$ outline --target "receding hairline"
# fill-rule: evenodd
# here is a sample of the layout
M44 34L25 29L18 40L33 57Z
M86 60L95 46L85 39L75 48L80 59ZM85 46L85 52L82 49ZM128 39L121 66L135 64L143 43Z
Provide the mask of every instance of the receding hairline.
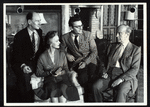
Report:
M124 25L117 26L119 27L116 29L119 29L117 30L122 29L122 32L131 33L132 32L132 28L130 26L126 25L122 24Z

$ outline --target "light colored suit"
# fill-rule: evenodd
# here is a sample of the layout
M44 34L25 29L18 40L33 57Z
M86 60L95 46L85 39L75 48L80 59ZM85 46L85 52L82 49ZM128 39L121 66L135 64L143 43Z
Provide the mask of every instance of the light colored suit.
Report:
M83 30L83 34L81 35L79 35L79 49L76 47L72 38L73 33L71 32L67 33L62 36L62 47L67 49L67 52L75 57L76 59L80 57L85 57L85 60L86 64L93 63L93 64L97 64L97 59L96 61L97 53L97 47L95 41L92 36L90 32L86 31Z
M79 48L77 48L72 38L73 34L73 32L72 31L63 35L61 39L62 39L62 43L61 48L66 51L65 52L74 56L76 61L79 58L83 57L83 58L82 62L83 60L86 64L86 67L82 69L78 69L78 63L77 66L72 70L74 70L78 73L78 77L77 78L80 84L80 85L84 87L85 85L86 83L87 85L88 80L92 80L92 76L93 77L97 74L95 74L97 62L97 47L94 39L89 31L85 31L83 30L82 34L79 35ZM72 62L68 62L69 68L71 68L73 63Z
M119 77L123 79L126 81L130 80L129 81L131 82L132 90L133 94L135 92L138 85L138 82L136 76L139 70L141 57L141 47L138 47L136 46L130 42L129 42L126 47L119 62L120 62L120 65L124 73L122 73L124 74ZM116 44L111 44L108 49L107 54L108 57L106 58L108 58L107 69L108 70L110 66L109 67L110 63L109 63L112 57L110 57L111 55L109 54L114 53L113 50L114 52L117 46Z
M103 101L103 97L102 95L103 91L110 87L109 85L111 85L114 80L120 78L125 80L117 86L116 101L117 102L126 102L126 96L131 89L132 95L134 94L136 90L138 85L137 74L139 70L141 57L141 47L138 47L133 44L130 42L129 42L126 47L122 55L123 56L119 59L120 67L122 68L118 68L112 67L111 61L113 54L118 46L116 43L114 43L110 44L107 50L106 57L105 66L106 70L103 70L103 72L107 72L109 76L107 79L103 79L101 78L96 81L93 86L93 90L96 103L97 102L101 102ZM115 67L115 64L114 65Z

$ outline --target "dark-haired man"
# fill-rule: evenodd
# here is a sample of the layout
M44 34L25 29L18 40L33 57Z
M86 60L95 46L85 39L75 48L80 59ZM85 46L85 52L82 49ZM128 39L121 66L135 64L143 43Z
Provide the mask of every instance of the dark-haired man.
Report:
M87 82L91 80L91 79L95 74L96 67L97 63L97 47L95 41L92 36L90 32L88 31L83 30L83 25L81 19L78 15L74 15L76 16L71 17L69 21L69 25L72 29L72 31L67 33L62 36L62 48L66 50L66 55L68 60L68 64L70 68L77 72L78 76L77 79L80 85L84 87L85 91L86 90ZM78 64L75 64L76 63ZM74 66L75 65L77 66Z
M97 81L93 86L93 90L96 103L97 102L102 102L103 100L102 94L104 90L105 90L108 88L115 88L116 92L116 97L115 101L118 102L126 102L126 98L129 91L134 95L138 85L138 82L136 76L139 70L141 57L141 47L138 47L133 44L129 41L130 34L132 30L128 25L120 25L117 30L117 34L118 42L120 43L113 43L109 46L106 54L106 58L107 58L105 67L106 69L103 73L102 78L98 80Z
M33 93L30 82L30 77L34 72L35 74L37 60L42 51L43 47L42 36L42 30L40 29L41 25L41 20L39 14L35 12L29 12L26 17L28 25L25 29L23 29L16 34L14 38L13 51L13 61L12 66L13 70L16 75L17 79L18 92L20 95L19 101L22 102L33 102Z

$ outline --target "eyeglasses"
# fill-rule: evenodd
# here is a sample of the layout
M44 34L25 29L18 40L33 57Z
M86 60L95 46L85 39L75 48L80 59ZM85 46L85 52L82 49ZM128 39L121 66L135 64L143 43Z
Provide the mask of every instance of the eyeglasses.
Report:
M81 25L77 26L72 26L76 28L81 28L85 25Z

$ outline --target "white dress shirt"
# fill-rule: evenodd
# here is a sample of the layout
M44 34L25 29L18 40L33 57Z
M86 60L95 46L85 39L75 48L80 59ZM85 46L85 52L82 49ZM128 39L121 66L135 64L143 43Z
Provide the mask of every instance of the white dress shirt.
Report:
M75 40L75 34L72 34L72 38L74 42ZM78 44L79 42L79 33L77 38Z

